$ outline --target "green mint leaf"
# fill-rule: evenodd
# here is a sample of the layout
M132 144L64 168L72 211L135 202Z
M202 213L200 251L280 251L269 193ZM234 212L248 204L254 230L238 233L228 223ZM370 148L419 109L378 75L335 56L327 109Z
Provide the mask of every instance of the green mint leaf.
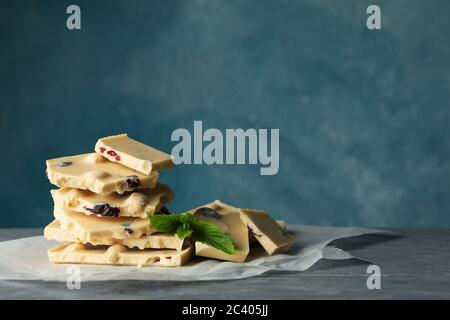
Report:
M181 217L179 218L182 223L186 223L189 224L198 220L198 219L193 216L190 212L190 210L179 215Z
M231 237L214 224L203 221L198 220L190 224L193 230L192 237L195 241L202 242L226 253L231 254L235 254L235 249L232 242Z
M151 215L147 213L148 217L149 217L150 223L156 230L160 232L171 233L175 233L180 225L182 225L182 222L180 220L179 215L170 214L170 215L161 214L159 215Z
M176 233L179 239L183 240L188 237L192 235L193 231L189 223L184 223L178 227L176 231Z
M152 215L147 213L151 224L158 232L175 233L182 240L188 237L192 237L194 241L198 241L229 254L234 254L235 250L230 236L218 227L215 224L200 220L195 217L188 211L181 214L159 215Z

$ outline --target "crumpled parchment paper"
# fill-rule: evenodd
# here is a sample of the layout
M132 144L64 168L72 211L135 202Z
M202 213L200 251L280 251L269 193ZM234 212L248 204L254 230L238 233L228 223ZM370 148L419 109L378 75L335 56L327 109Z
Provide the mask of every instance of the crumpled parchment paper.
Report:
M226 262L196 257L185 266L173 268L111 266L76 265L80 267L82 281L121 280L160 280L183 281L240 279L256 276L269 271L305 271L322 258L337 260L356 258L349 253L333 246L328 245L334 240L368 234L380 233L390 234L386 231L356 227L336 227L293 225L288 227L288 232L296 236L297 240L293 248L286 254L280 254L269 256L258 245L252 246L250 255L245 263ZM48 241L42 236L0 242L0 279L7 280L37 280L66 281L73 270L68 267L72 265L50 263L46 251L59 243L53 241Z

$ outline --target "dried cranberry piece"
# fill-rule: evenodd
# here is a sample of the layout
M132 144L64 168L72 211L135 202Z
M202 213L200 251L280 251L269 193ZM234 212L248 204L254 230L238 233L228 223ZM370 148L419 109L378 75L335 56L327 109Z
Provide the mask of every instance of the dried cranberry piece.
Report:
M102 147L99 147L100 152L102 153L106 151L106 148Z
M61 167L66 167L71 165L74 163L71 161L62 161L64 162L60 162L56 164L56 166Z
M118 154L114 151L112 150L108 150L110 151L107 151L107 154L110 156L114 157Z
M119 215L120 209L116 207L110 206L109 204L105 203L100 203L93 206L95 207L92 208L84 207L85 209L86 210L100 216L116 217Z
M160 259L161 258L158 257L154 258L153 262L154 261L156 263L160 261Z
M214 210L210 208L206 207L202 207L198 209L194 212L197 213L202 214L203 216L217 220L221 218L219 214Z
M116 161L120 161L120 159L121 159L119 155L116 155L115 158Z
M170 260L172 257L170 256L166 256L165 258Z
M141 183L139 179L136 175L133 175L125 177L126 178L126 182L129 188L134 188L138 187Z

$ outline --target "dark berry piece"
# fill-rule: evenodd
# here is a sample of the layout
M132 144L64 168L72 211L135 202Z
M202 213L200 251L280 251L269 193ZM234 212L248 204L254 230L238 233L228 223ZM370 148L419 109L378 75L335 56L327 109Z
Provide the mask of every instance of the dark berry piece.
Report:
M168 209L167 207L163 206L159 211L160 214L171 214L171 213Z
M211 218L217 220L221 218L219 214L214 210L207 207L203 207L198 209L197 209L195 213L199 213L206 217Z
M126 178L126 182L129 188L134 188L138 187L141 183L139 179L136 175L133 175L125 177Z
M102 147L99 147L100 152L102 153L106 151L106 148Z
M261 234L257 234L248 224L247 227L250 234L256 237L260 237L262 236Z
M57 165L56 163L56 166L61 167L66 167L71 165L74 163L71 161L65 161L61 162L60 161Z
M173 257L169 256L164 257L169 260L172 259L172 258Z
M191 237L186 237L188 238L185 238L183 245L184 246L190 246L193 242Z
M131 228L127 227L123 229L125 230L124 231L128 234L130 235L134 232L133 231Z
M100 203L95 205L93 206L95 207L91 208L85 207L85 211L86 210L100 216L116 217L119 215L120 209L116 207L110 206L109 204L105 203Z
M120 161L120 159L121 159L119 155L116 155L115 158L116 161Z
M155 257L157 258L153 258L155 259L153 260L155 263L160 262L160 258L159 257Z

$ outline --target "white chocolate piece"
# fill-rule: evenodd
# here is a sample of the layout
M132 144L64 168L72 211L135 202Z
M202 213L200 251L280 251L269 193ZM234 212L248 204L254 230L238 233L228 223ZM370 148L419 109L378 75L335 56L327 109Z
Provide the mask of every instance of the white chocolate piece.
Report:
M247 209L241 209L241 218L247 225L250 231L256 239L266 251L270 255L287 251L295 242L295 237L292 236L283 231L282 227L264 211Z
M131 138L126 134L120 134L99 139L95 146L95 151L103 156L110 161L117 162L127 167L147 175L156 170L172 168L174 164L171 156L163 152L146 145Z
M87 190L64 188L53 190L51 192L55 205L62 208L79 212L89 215L95 214L101 216L130 217L147 218L147 213L152 214L159 211L163 206L174 198L174 192L166 185L158 183L154 189L140 189L131 193L118 194L114 193L106 195L97 194Z
M61 228L69 232L83 243L100 243L104 238L121 239L138 238L144 235L150 235L156 231L149 223L148 219L134 218L98 217L94 215L87 215L55 206L54 211L54 216L60 223Z
M122 265L135 266L172 267L184 265L191 257L193 253L193 245L189 246L181 251L171 250L159 250L155 249L137 250L131 250L120 244L116 244L109 247L95 247L78 243L65 243L48 250L48 254L49 260L55 263L74 263L104 265Z
M65 187L89 190L95 193L104 194L108 194L115 192L121 194L127 191L132 191L143 188L152 188L156 185L158 177L158 172L152 172L149 176L141 174L124 166L108 161L103 157L95 153L79 155L46 160L47 170L47 175L51 183L59 187Z
M249 252L249 239L247 226L241 219L239 209L225 204L217 200L209 204L202 206L210 208L214 210L219 214L220 218L216 219L204 215L193 209L194 216L201 220L212 223L216 225L230 236L231 239L235 248L235 254L229 254L210 246L200 242L195 242L196 255L206 257L222 260L240 262L244 262Z
M279 225L281 229L285 232L287 231L287 225L285 221L283 220L275 220L275 222ZM257 242L257 241L254 236L249 229L249 240L252 245L253 243Z
M275 220L275 221L279 226L282 230L286 232L287 230L287 225L285 221L283 220Z
M120 244L130 248L137 248L141 250L150 248L155 249L170 249L181 250L185 241L178 238L175 234L161 233L155 233L151 235L144 235L138 238L119 239L105 238L94 239L90 244L97 246L100 245L109 245ZM55 240L59 242L76 242L85 244L90 243L83 241L74 235L69 231L62 229L59 221L55 220L44 228L44 236L49 240Z

